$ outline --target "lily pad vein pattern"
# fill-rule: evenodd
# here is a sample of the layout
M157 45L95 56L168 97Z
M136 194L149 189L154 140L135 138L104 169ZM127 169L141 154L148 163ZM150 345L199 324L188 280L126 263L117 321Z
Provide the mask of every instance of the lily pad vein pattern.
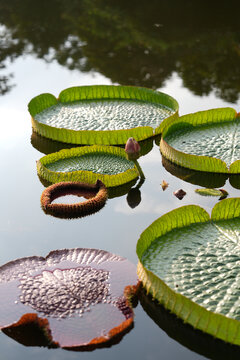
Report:
M202 156L214 157L224 161L229 166L235 161L240 159L240 120L236 120L235 122L228 122L220 124L208 125L200 126L194 129L181 129L166 136L165 141L171 146L177 150L188 154Z
M176 292L182 294L206 309L213 312L218 313L240 321L240 302L239 298L240 284L240 275L239 271L240 263L240 219L233 219L226 221L212 222L196 224L182 228L176 229L162 236L160 242L157 238L146 251L142 258L143 265L159 277L171 288Z
M152 104L148 102L132 100L84 100L71 103L59 103L50 107L35 115L35 119L40 123L54 127L75 130L115 130L128 129L147 125L156 128L162 120L174 113L174 111L167 107L159 104Z
M126 159L110 154L94 153L96 154L86 154L81 156L71 157L63 159L58 160L45 166L50 170L56 172L62 172L85 171L87 168L87 171L91 171L95 173L104 174L118 174L133 168L135 163L129 161Z

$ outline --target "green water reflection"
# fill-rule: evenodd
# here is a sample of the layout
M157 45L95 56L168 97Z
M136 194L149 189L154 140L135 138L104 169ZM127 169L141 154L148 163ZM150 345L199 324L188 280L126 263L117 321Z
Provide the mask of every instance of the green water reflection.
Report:
M5 68L7 60L13 60L25 54L32 54L48 62L56 61L70 70L76 69L82 72L96 71L111 79L115 83L160 88L173 73L177 73L182 79L185 87L197 96L208 95L212 90L217 97L233 103L237 101L240 91L240 32L238 14L239 4L235 1L231 0L226 3L199 1L188 1L181 2L174 0L170 2L153 0L150 4L142 0L136 1L84 0L80 1L72 0L71 3L61 0L44 0L40 2L12 0L8 2L0 0L0 22L3 26L0 37L1 52L0 57L0 68ZM6 68L0 78L0 94L10 91L14 82Z

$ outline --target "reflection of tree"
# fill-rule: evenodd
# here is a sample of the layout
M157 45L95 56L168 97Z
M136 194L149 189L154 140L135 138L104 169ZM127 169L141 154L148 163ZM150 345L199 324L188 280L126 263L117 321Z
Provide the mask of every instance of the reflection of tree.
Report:
M21 53L23 49L23 45L21 41L15 40L12 37L10 32L4 27L0 28L0 70L5 69L6 67L5 62L6 60L11 61L12 61L17 57L19 56L19 53ZM12 85L9 84L9 80L12 76L12 74L8 74L8 76L4 75L0 75L0 95L2 95L9 91L11 89Z
M170 2L155 0L151 1L151 7L147 1L137 0L117 0L113 2L109 0L73 0L69 2L58 0L35 2L28 0L12 0L8 2L0 0L0 21L11 33L12 38L24 45L16 54L16 57L28 51L47 61L55 59L61 64L71 69L78 69L82 71L97 71L108 77L114 82L122 84L140 85L154 88L161 87L173 72L177 72L182 78L186 87L196 94L203 95L215 91L216 95L230 102L235 102L238 98L240 91L240 30L238 26L238 3L233 0L220 4L215 1L209 2L197 0L193 2L189 0L182 2L175 0ZM0 60L1 64L13 51L14 44L9 43L6 49L5 58L1 53Z

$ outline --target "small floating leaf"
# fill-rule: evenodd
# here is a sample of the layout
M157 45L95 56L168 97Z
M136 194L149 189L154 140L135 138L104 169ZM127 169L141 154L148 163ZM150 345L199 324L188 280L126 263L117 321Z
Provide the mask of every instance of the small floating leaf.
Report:
M139 172L134 162L127 159L124 149L111 146L86 146L62 150L56 153L50 154L43 157L37 162L37 169L40 177L52 183L67 181L75 181L93 184L98 180L100 180L108 187L113 187L121 185L131 181L139 176Z
M183 198L186 194L186 192L182 189L178 189L180 190L176 190L175 192L172 193L180 200L184 199Z
M24 343L23 332L32 327L36 328L38 333L42 331L45 335L42 342L47 346L52 347L59 346L63 348L75 349L101 346L131 327L133 322L133 313L128 297L136 291L137 279L135 266L125 259L102 250L86 249L54 250L45 258L35 256L16 260L8 263L0 268L0 327L7 334L14 334L14 327L18 336L17 340Z
M162 190L165 191L168 187L169 185L164 179L161 184Z
M195 192L199 194L199 195L206 196L214 196L221 197L222 199L223 195L225 198L228 194L228 192L226 190L222 189L210 189L204 188L206 189L195 189Z
M137 245L137 251L140 262L138 268L139 277L148 292L169 310L194 327L225 341L235 344L240 345L239 271L240 257L239 237L240 227L240 198L224 199L213 207L211 219L206 211L198 206L190 205L176 209L159 218L142 233Z
M97 85L93 86L85 86L75 87L63 90L60 94L58 100L52 94L42 94L32 99L28 106L29 111L32 117L32 123L34 131L46 137L56 140L68 143L81 144L97 144L108 145L125 144L129 137L133 137L138 141L143 140L159 133L159 127L162 120L169 117L176 117L178 112L178 104L175 99L163 93L149 89L131 86Z

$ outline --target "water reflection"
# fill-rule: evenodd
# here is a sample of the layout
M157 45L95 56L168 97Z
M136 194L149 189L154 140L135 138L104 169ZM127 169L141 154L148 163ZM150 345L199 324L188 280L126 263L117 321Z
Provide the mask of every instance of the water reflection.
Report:
M188 169L175 164L170 161L163 156L162 157L162 164L167 171L173 175L183 180L192 184L197 185L208 188L218 188L224 186L228 177L230 183L232 187L236 189L240 189L240 175L236 174L213 173Z
M40 152L46 155L56 152L57 152L63 149L69 149L74 147L81 146L82 145L78 145L60 142L55 140L52 140L37 134L36 132L32 131L31 139L31 143L34 148Z
M199 0L193 3L189 0L183 3L173 0L169 3L161 1L152 1L151 6L145 1L127 1L85 0L81 2L74 0L69 3L62 0L58 0L35 2L28 0L7 2L0 0L1 43L0 66L3 70L1 77L0 94L4 94L11 89L12 84L8 73L4 73L4 69L8 60L12 61L23 54L32 54L49 62L55 61L71 70L76 69L82 72L97 71L117 83L158 88L176 71L183 80L184 86L191 90L195 95L206 95L213 91L216 96L233 103L239 98L240 88L240 33L238 25L238 11L239 5L233 0L220 5L213 0L210 4Z
M137 186L133 188L132 187L129 191L126 199L128 204L131 208L135 208L136 207L140 204L141 200L141 193L140 188L144 182L145 180L144 178L140 178L140 180Z
M22 318L15 324L2 329L2 332L17 342L27 347L45 347L49 349L59 348L59 344L50 341L53 339L47 337L47 331L51 334L49 329L44 329L41 323L48 320L43 318L39 318L33 313L23 315L27 318L33 318L32 320L27 322L23 322ZM106 343L94 343L87 347L85 346L80 346L73 348L65 348L65 350L74 351L93 351L102 348L109 348L120 343L124 336L130 332L134 327L134 323L133 323L119 334L116 335Z
M230 174L213 173L193 170L182 167L175 164L171 162L163 156L162 157L162 164L167 171L173 175L183 180L192 184L197 185L208 188L218 188L224 186ZM235 183L236 183L240 182L240 176L236 175L237 179L235 179ZM232 186L234 186L233 183Z
M45 137L38 134L34 131L32 131L31 139L30 140L33 147L40 152L47 155L48 154L59 151L63 149L67 149L75 147L83 146L84 145L66 143L50 139ZM152 150L153 146L153 138L150 138L139 142L140 146L140 150L139 157L146 155ZM118 145L119 147L124 148L124 145ZM155 138L159 138L159 135L158 137Z
M142 290L140 294L140 302L145 312L151 317L154 322L172 338L187 348L200 354L210 359L221 360L230 359L232 360L240 358L240 351L239 346L232 345L220 340L200 331L195 329L178 318L173 314L168 311L162 306L155 302Z

